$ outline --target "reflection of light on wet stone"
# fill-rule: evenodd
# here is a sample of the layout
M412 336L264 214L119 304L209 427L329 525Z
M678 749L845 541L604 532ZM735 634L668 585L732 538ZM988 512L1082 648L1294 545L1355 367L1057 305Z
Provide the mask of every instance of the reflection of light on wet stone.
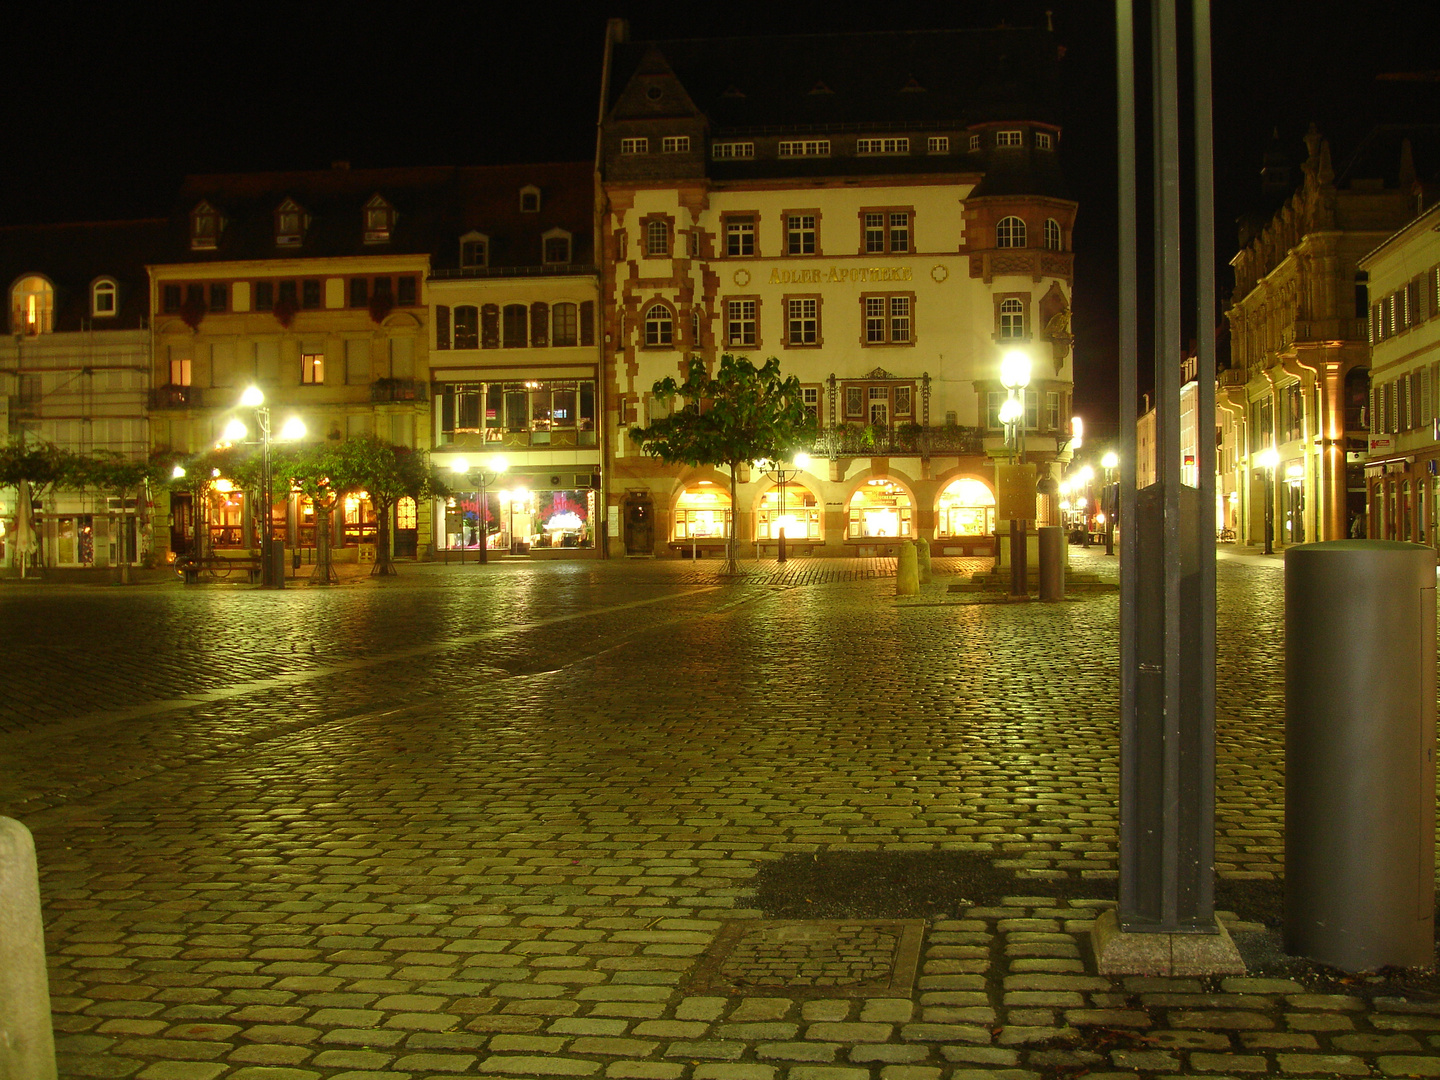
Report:
M900 936L876 926L856 923L848 924L774 926L757 928L740 938L719 968L723 979L741 986L850 986L865 983L889 983Z

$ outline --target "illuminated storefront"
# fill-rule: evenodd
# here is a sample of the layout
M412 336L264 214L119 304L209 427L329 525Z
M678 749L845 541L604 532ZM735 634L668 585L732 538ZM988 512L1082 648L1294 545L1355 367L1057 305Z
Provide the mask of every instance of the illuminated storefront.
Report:
M676 503L674 537L675 541L723 540L729 536L731 525L731 507L729 495L718 486L707 481L703 481L685 490Z
M779 486L763 495L757 517L758 537L762 540L776 539L783 527L787 541L804 540L821 541L821 510L815 495L804 488L787 485L784 494L784 505L782 511Z
M554 549L588 549L595 545L594 523L597 504L597 493L593 490L531 490L517 487L499 492L498 497L503 538L500 545L517 554Z
M941 538L993 535L995 527L995 497L990 488L980 480L961 478L950 483L941 493L938 501L937 536Z
M849 506L847 538L854 539L909 537L913 535L913 506L909 495L898 485L886 478L872 478L852 495Z

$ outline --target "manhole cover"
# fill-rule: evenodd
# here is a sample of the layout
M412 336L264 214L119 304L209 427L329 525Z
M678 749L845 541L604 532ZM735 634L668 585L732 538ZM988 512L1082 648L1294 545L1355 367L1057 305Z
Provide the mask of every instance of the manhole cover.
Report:
M749 921L726 923L689 983L693 990L781 990L815 996L863 996L892 993L908 997L913 985L925 923L922 919L903 920Z

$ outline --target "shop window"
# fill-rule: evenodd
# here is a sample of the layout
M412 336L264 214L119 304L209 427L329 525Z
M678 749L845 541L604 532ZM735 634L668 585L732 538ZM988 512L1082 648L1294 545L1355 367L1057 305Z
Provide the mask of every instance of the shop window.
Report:
M115 280L108 278L97 280L92 286L91 295L91 315L98 317L107 317L114 316L117 312L117 286Z
M821 510L816 498L808 489L788 484L784 490L782 507L780 487L776 486L763 495L757 514L757 537L762 540L776 540L783 528L787 542L801 540L820 542L821 538Z
M1008 216L999 220L996 226L996 248L1023 248L1027 245L1026 228L1025 223L1020 217Z
M552 309L552 345L556 347L572 347L577 345L578 335L577 304L561 302L554 305Z
M884 478L872 478L853 495L849 506L847 536L851 539L890 537L911 537L913 530L913 508L909 495L891 480Z
M966 478L954 480L941 493L938 501L937 534L942 537L981 536L993 534L995 525L995 498L993 492L982 481Z
M667 348L672 346L674 337L673 314L665 304L656 302L648 308L644 316L645 346L657 348Z
M12 290L12 302L11 331L16 334L38 335L53 332L54 290L50 283L43 277L32 275L20 279Z
M676 503L674 540L681 542L712 540L722 540L728 537L731 529L731 508L729 496L719 485L703 482L685 490Z

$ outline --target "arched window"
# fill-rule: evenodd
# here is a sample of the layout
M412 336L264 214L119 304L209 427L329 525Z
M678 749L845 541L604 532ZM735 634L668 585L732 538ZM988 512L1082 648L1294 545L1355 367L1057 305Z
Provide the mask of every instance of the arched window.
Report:
M1024 337L1024 306L1020 300L1013 298L1007 298L1001 302L999 310L999 339L1019 339Z
M663 219L651 219L646 226L646 255L653 257L662 257L669 254L669 230L668 225Z
M1018 248L1026 246L1026 227L1024 222L1020 217L1010 216L1001 219L996 225L996 247L1001 248Z
M53 332L54 289L45 278L36 275L21 277L12 290L11 315L11 333L35 335Z
M646 312L644 317L645 335L645 345L652 347L670 347L673 343L673 316L668 307L661 303L655 303Z
M881 477L871 479L851 497L848 516L848 538L853 539L876 537L910 537L912 533L912 505L909 495L891 480Z
M995 496L981 480L962 478L954 481L941 492L938 502L938 535L942 537L991 535L994 530Z
M762 497L757 517L758 536L762 540L778 539L779 530L784 529L787 541L806 540L819 541L821 537L821 512L816 498L808 489L788 484L784 493L784 507L780 506L780 491L778 484Z
M1054 218L1046 220L1044 227L1044 245L1047 250L1062 250L1062 236L1061 227Z
M577 304L561 302L552 306L552 345L558 347L574 347L577 343Z
M731 522L730 496L718 485L708 482L702 482L686 489L677 502L675 517L675 541L695 541L711 539L723 539L728 536Z
M91 302L91 314L96 317L112 317L116 315L118 310L117 297L117 284L113 279L103 278L94 282L92 286Z

